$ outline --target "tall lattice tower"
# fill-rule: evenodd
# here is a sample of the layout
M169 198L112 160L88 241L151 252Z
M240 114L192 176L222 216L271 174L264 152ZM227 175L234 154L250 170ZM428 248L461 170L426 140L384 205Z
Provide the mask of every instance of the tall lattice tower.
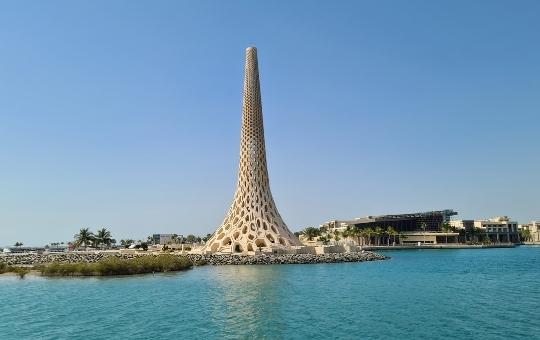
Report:
M221 225L206 243L204 250L215 252L245 252L254 251L260 248L286 248L300 245L300 241L291 233L282 219L277 209L271 193L267 168L261 98L256 47L248 47L246 53L241 137L239 171L237 187L233 202L226 217Z

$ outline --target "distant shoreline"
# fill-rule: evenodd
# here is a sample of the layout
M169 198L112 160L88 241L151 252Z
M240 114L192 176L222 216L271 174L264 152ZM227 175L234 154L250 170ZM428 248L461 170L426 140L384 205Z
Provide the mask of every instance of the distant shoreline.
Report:
M514 248L520 244L507 243L509 244L490 244L486 245L480 244L476 245L470 244L432 244L410 245L382 246L363 246L363 249L371 251L382 250L402 250L425 249L478 249L501 248Z

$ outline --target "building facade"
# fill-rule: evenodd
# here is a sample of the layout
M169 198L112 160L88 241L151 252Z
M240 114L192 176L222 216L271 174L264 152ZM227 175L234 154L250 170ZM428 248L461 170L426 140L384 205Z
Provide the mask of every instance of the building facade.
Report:
M152 240L154 245L165 245L170 244L174 242L174 238L173 234L153 234L152 236Z
M458 214L455 211L450 209L445 210L402 214L371 216L362 217L351 220L335 220L327 222L320 227L330 230L345 231L348 227L352 227L362 230L374 230L378 228L386 230L390 227L399 234L397 238L401 244L413 244L422 243L427 244L450 243L456 243L458 240L458 233L448 230L444 230L444 226L450 223L450 217Z
M506 216L500 216L489 219L481 220L455 220L450 222L451 225L459 230L464 231L466 242L480 242L503 243L520 243L518 224L516 221L512 221Z

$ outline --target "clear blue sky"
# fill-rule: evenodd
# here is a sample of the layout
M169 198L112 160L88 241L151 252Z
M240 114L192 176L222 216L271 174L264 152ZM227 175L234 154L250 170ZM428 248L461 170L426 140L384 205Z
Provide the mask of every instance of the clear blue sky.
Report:
M359 216L453 208L464 218L486 218L503 213L523 222L540 218L540 19L539 1L425 1L98 1L5 1L0 4L0 246L22 241L27 245L70 240L80 227L108 227L116 238L142 238L154 232L202 235L213 231L221 222L234 196L239 148L244 49L252 44L258 47L270 178L273 193L281 214L292 230L334 219L347 219Z

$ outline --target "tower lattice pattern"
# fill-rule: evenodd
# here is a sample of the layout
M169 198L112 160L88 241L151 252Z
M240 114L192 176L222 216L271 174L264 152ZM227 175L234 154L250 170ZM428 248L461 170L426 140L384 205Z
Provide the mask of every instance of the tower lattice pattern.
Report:
M246 48L246 57L244 86L242 123L239 170L237 187L233 202L226 217L221 225L207 242L204 249L214 252L239 252L254 251L259 248L278 247L285 248L300 245L299 240L291 233L282 219L277 209L271 193L267 168L261 98L256 47Z

